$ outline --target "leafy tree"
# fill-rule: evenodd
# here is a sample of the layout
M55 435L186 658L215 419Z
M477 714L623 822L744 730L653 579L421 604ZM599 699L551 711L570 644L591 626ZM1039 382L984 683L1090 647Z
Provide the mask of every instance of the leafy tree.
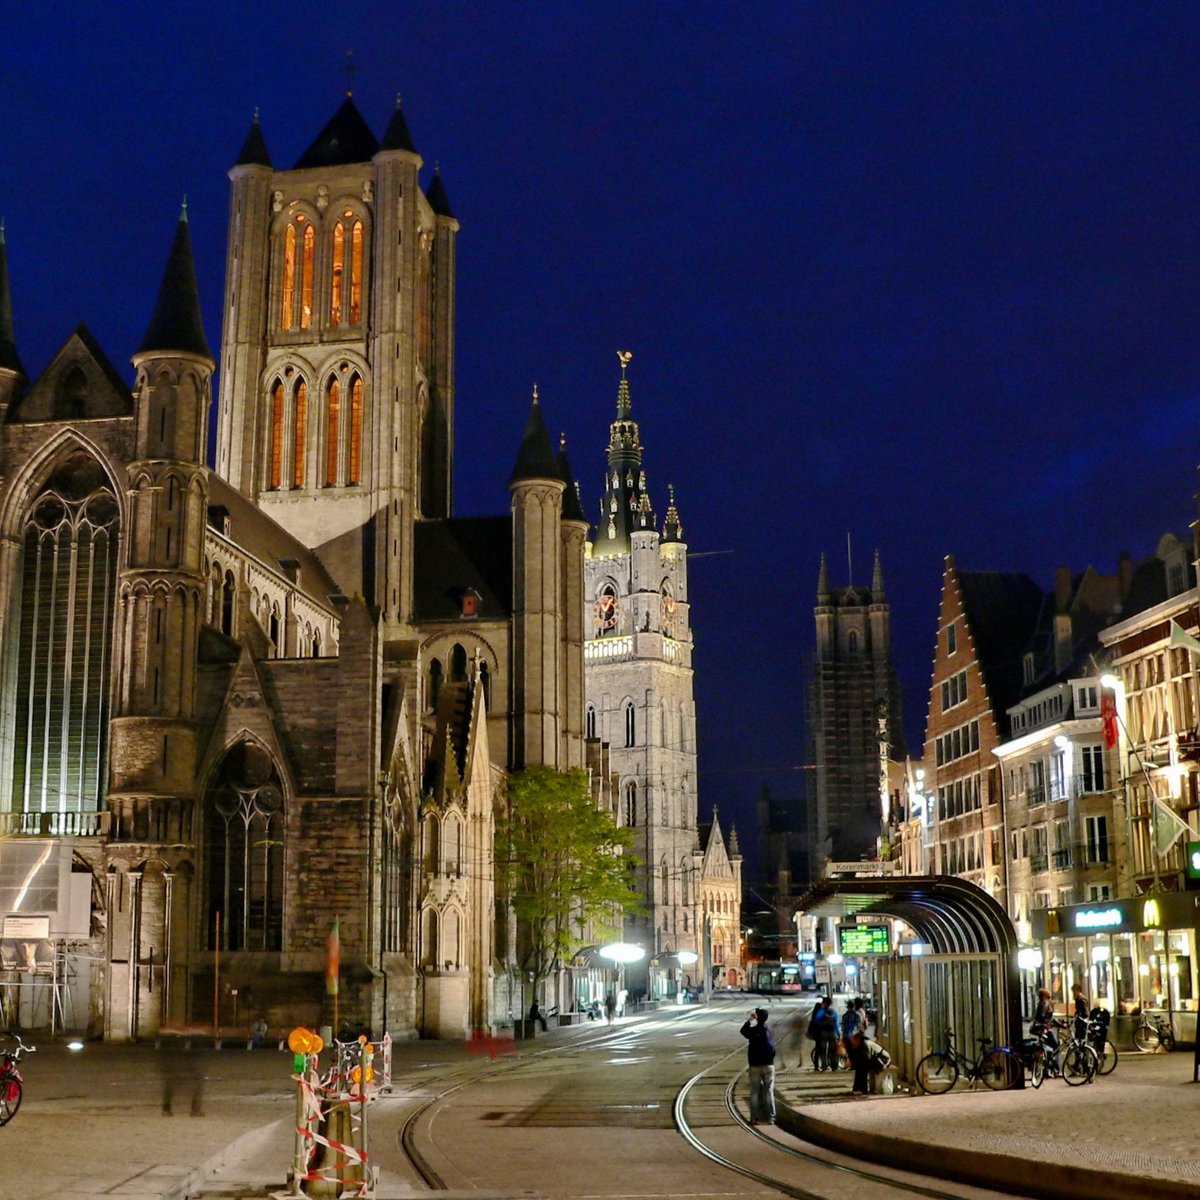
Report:
M603 937L621 929L623 911L638 909L638 895L632 884L633 858L627 854L631 836L593 802L587 774L583 770L561 771L541 766L514 773L508 780L507 811L497 824L497 880L519 921L518 958L523 971L532 978L535 996L539 985L580 946L582 930L589 925Z

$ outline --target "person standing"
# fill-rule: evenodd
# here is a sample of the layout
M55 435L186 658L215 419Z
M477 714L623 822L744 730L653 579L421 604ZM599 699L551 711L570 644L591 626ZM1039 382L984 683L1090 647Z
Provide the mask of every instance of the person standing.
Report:
M776 1117L774 1090L775 1066L775 1047L767 1027L768 1013L763 1007L753 1010L739 1031L748 1042L747 1048L750 1092L750 1124L755 1125L766 1123L774 1125Z
M857 1031L865 1032L863 1027L862 1000L846 1000L846 1010L841 1019L841 1036L849 1049L850 1040Z
M540 1023L543 1032L548 1032L547 1020L540 1008L539 1002L535 999L532 1003L529 1012L529 1021Z
M832 1000L830 996L824 996L814 1014L813 1020L816 1030L815 1046L813 1053L813 1066L815 1071L836 1070L836 1045L839 1035L839 1023L837 1013L832 1007Z
M617 1003L614 993L608 992L605 997L604 1005L607 1024L611 1026L613 1024L616 1012Z
M1084 996L1082 983L1076 981L1072 986L1072 992L1074 1003L1074 1032L1076 1039L1082 1040L1086 1037L1089 1011L1088 999Z

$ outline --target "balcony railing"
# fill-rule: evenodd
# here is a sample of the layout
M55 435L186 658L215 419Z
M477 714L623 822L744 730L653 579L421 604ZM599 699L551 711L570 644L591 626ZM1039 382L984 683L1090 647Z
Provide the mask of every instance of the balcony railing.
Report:
M0 837L101 837L108 833L111 816L110 812L0 812Z
M1043 804L1046 799L1046 790L1044 785L1030 785L1026 791L1026 799L1027 805L1031 807Z
M1048 857L1046 852L1035 852L1030 853L1030 867L1032 872L1037 873L1044 873L1048 868Z

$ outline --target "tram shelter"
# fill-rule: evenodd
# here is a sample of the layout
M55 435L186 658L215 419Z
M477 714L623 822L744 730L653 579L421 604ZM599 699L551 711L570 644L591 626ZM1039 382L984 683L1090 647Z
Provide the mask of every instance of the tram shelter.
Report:
M957 1048L966 1056L975 1057L980 1037L989 1037L997 1044L1019 1045L1023 1036L1016 932L1004 908L984 890L956 876L827 878L799 899L798 912L842 925L885 918L904 923L887 954L877 956L873 965L878 988L878 1036L890 1052L902 1078L912 1080L916 1063L927 1053L945 1046L947 1029L953 1029Z

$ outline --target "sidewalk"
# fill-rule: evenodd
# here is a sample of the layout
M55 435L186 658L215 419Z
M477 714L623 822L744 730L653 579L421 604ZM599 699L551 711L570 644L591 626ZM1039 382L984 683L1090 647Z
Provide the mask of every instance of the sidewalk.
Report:
M0 1200L93 1200L110 1194L124 1200L177 1200L207 1183L213 1195L225 1194L228 1183L249 1185L256 1196L284 1185L292 1154L295 1104L291 1053L272 1048L249 1051L236 1042L223 1049L157 1050L151 1045L88 1043L80 1053L34 1038L39 1050L22 1061L25 1093L18 1115L0 1131L4 1168L0 1173ZM480 1059L487 1051L461 1043L419 1040L393 1044L393 1078L420 1087L424 1078ZM540 1033L533 1040L500 1046L502 1051L521 1053L569 1040L595 1026L585 1023ZM172 1116L163 1115L164 1084L173 1079ZM197 1095L199 1115L191 1111Z
M1200 1196L1200 1084L1192 1084L1192 1053L1145 1055L1123 1053L1113 1074L1073 1089L1059 1079L1048 1079L1041 1088L994 1093L981 1086L972 1091L962 1085L943 1097L901 1094L852 1100L850 1073L819 1073L793 1066L776 1073L780 1128L862 1160L937 1172L970 1183L1048 1197L1089 1200L1169 1200Z

